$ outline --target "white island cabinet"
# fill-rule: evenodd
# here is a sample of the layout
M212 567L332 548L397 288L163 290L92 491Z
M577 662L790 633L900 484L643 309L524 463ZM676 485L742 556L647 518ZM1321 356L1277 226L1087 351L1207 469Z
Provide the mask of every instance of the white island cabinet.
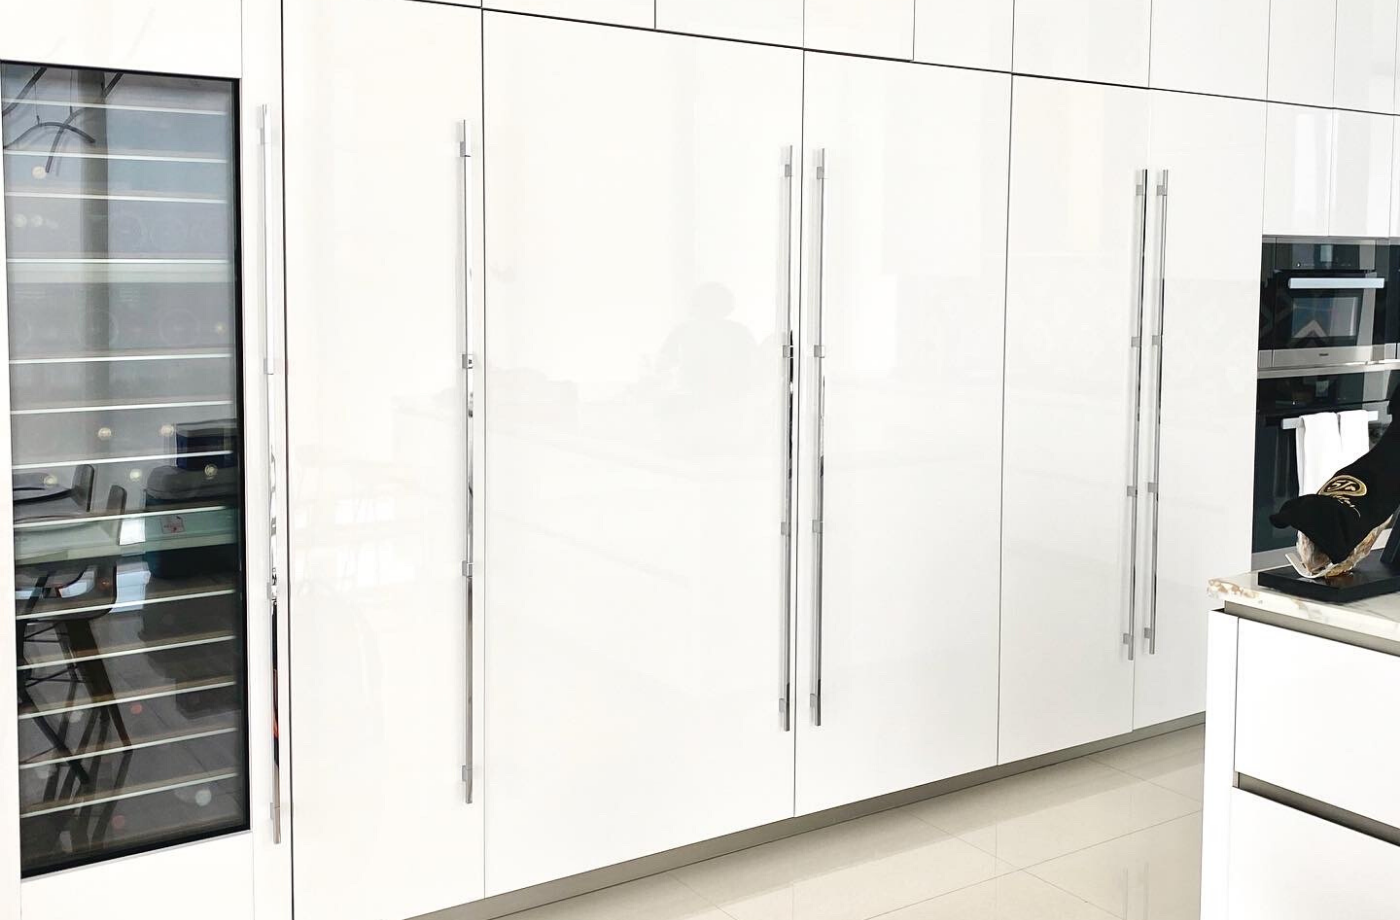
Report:
M1358 920L1391 920L1400 901L1400 789L1394 781L1394 765L1400 758L1400 734L1395 729L1395 707L1400 698L1400 598L1394 595L1342 605L1303 599L1259 586L1256 574L1211 581L1211 592L1224 609L1212 615L1204 813L1202 917L1206 920L1309 920L1326 915Z

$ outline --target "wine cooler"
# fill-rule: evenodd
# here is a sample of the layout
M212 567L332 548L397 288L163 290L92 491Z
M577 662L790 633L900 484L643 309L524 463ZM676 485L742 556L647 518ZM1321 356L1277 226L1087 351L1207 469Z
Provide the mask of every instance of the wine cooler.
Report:
M3 173L13 499L21 853L26 876L244 829L249 821L238 232L237 103L234 82L6 63L3 67Z

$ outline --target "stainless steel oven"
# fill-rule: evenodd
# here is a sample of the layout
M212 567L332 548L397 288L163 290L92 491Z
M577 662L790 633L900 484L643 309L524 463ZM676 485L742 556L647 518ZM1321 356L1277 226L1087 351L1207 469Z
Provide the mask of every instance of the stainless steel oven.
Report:
M1400 300L1392 292L1397 264L1388 241L1278 237L1263 240L1259 367L1264 370L1357 364L1397 358L1400 335Z
M1310 413L1366 410L1374 414L1369 426L1373 445L1392 421L1386 409L1389 395L1400 378L1400 361L1385 361L1361 366L1261 370L1258 385L1255 442L1255 488L1253 506L1253 551L1257 566L1283 563L1280 551L1293 547L1296 537L1295 531L1275 529L1267 518L1286 501L1299 495L1295 420Z

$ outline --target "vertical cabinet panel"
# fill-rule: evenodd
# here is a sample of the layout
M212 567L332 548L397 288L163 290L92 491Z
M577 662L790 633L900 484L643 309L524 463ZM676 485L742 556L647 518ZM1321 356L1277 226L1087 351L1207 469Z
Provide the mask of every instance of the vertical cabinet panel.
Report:
M1151 87L1263 99L1267 91L1270 0L1172 0L1152 4Z
M570 19L647 28L654 28L657 11L657 0L482 0L485 9L529 13Z
M488 617L487 706L491 761L488 892L507 891L791 816L794 744L780 711L787 659L784 555L787 359L784 349L793 262L795 195L784 180L784 152L801 138L802 52L487 14L488 301Z
M1161 483L1144 537L1147 617L1139 618L1134 727L1145 727L1199 712L1205 709L1206 619L1210 606L1201 586L1215 573L1249 569L1253 451L1250 437L1255 412L1259 245L1262 233L1265 104L1166 92L1152 94L1152 160L1157 181L1169 169L1167 211L1153 214L1153 258L1149 287L1149 331L1161 335L1160 434L1144 442L1145 481ZM1156 644L1148 643L1145 630L1156 624Z
M1014 90L1007 304L1000 759L1008 762L1129 731L1132 719L1133 671L1123 639L1129 623L1133 502L1127 497L1133 462L1135 350L1130 346L1139 312L1142 211L1136 184L1149 159L1147 91L1018 78Z
M1336 0L1336 50L1333 105L1342 108L1387 113L1393 112L1395 102L1397 17L1400 7L1396 0Z
M824 215L820 246L815 222L805 229L804 356L824 344L825 398L821 588L822 720L819 728L799 706L797 812L807 813L990 766L996 760L996 719L1004 260L1010 77L809 53L807 58L805 135L809 153L825 149L825 194L820 192L808 162L804 216ZM803 539L797 696L805 700L814 686L813 544ZM812 368L805 374L807 450L800 475L809 490L818 487L813 425L818 373ZM800 518L806 535L813 505L809 495ZM815 339L819 310L823 335Z
M1015 0L1014 67L1017 72L1073 79L1142 86L1147 84L1151 23L1151 0Z
M709 35L796 46L802 45L803 25L803 0L656 0L655 14L657 28L671 31Z
M286 26L287 349L290 450L293 684L297 913L311 920L375 920L416 915L479 898L482 888L482 806L468 804L463 780L468 726L466 551L466 392L463 366L466 259L463 237L465 203L469 198L460 151L460 121L476 122L480 104L480 12L453 6L372 0L304 0L288 7Z
M203 0L196 15L190 15L187 0L48 0L41 4L6 3L0 28L0 60L46 62L138 71L176 73L235 78L242 73L241 22L241 0Z
M1328 230L1333 148L1333 111L1276 104L1270 104L1267 109L1264 232L1270 235L1327 236Z
M982 0L976 3L968 3L963 0L915 0L915 59L924 62L1010 71L1012 60L1013 0Z
M1333 102L1337 9L1338 0L1271 0L1268 100L1329 107Z
M908 60L913 56L915 0L805 0L805 48L836 51Z
M1330 184L1328 233L1332 236L1385 237L1389 231L1390 186L1392 167L1393 119L1389 116L1336 110L1333 114L1333 147Z

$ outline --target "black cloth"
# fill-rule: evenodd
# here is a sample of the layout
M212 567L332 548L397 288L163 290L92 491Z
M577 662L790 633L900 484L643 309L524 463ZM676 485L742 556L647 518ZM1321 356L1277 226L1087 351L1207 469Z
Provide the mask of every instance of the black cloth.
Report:
M1385 523L1400 505L1400 424L1392 423L1380 440L1366 455L1337 472L1317 494L1301 496L1285 503L1270 519L1275 527L1297 529L1311 539L1314 545L1334 564L1344 561L1373 530ZM1391 397L1389 411L1394 419L1400 411L1400 386Z

